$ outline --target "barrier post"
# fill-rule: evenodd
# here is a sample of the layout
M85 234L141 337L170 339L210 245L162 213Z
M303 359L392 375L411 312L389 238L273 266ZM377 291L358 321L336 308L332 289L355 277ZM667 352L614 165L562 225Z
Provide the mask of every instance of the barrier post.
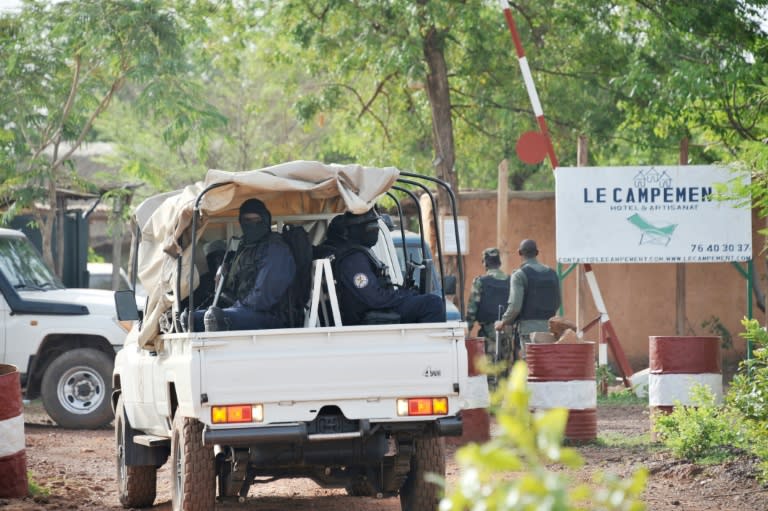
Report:
M23 410L21 395L20 374L15 366L6 364L0 364L0 498L20 498L28 495L28 482L26 472L26 461Z
M489 398L487 390L487 375L479 370L478 362L485 356L485 342L482 337L465 339L468 358L468 371L469 377L475 380L477 384L472 386L473 389L485 389L484 393L469 396L468 407L460 412L463 425L462 435L458 437L446 437L446 443L453 445L462 445L472 442L481 443L490 440L490 418L487 408Z
M527 344L528 384L531 392L530 405L534 410L546 410L556 408L566 408L568 412L568 419L565 432L565 439L573 441L585 441L594 440L597 436L597 395L595 371L595 342L581 342L569 344Z
M649 336L649 386L648 390L651 424L653 433L654 415L661 413L671 413L676 403L686 406L693 405L690 392L694 385L699 384L708 386L718 401L722 400L723 390L720 347L722 338L716 336Z

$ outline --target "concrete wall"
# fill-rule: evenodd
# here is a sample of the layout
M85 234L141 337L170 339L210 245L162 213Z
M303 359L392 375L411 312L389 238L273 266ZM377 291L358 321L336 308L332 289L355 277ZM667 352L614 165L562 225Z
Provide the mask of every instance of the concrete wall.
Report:
M676 264L594 264L593 268L611 321L632 369L638 371L648 367L648 337L656 335L676 335ZM508 231L501 243L496 240L496 192L466 192L460 194L460 215L468 217L470 244L465 260L465 302L468 297L472 279L483 272L481 254L484 247L497 246L510 254L502 263L510 270L520 265L516 247L523 238L536 239L540 252L538 260L556 269L555 250L555 200L553 192L510 192L508 204ZM740 321L747 313L747 281L731 263L685 264L686 278L686 335L719 335L701 324L716 317L732 336L733 348L723 352L724 372L731 373L746 353L746 344L739 335L743 330ZM579 285L579 272L575 269L563 280L564 316L584 325L598 316L585 280ZM753 213L753 256L758 263L754 265L760 276L760 282L765 282L765 273L760 254L765 239L756 232L763 224ZM597 329L591 329L585 337L597 341ZM753 314L759 318L762 314L755 302ZM577 299L579 287L581 307L577 314Z

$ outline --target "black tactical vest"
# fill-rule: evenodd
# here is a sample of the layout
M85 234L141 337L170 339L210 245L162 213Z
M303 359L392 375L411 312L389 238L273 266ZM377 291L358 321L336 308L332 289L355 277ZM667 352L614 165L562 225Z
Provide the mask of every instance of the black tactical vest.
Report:
M544 320L554 316L559 306L559 282L557 274L554 270L548 269L540 273L528 265L521 269L525 274L527 278L527 286L522 308L519 318L521 320L531 320L535 319Z
M481 289L481 295L478 305L476 317L478 322L483 323L487 323L499 320L505 309L508 301L510 289L510 279L506 278L502 280L498 279L491 275L485 275L480 277Z
M238 247L238 251L233 261L225 287L237 300L243 301L248 295L253 288L259 271L257 263L264 256L269 239L265 239L264 242Z
M387 266L377 258L371 249L361 245L344 245L334 257L333 268L334 275L339 274L335 266L345 257L354 252L363 252L371 263L374 269L374 273L377 278L378 285L382 288L387 289L392 289L394 285L389 274Z

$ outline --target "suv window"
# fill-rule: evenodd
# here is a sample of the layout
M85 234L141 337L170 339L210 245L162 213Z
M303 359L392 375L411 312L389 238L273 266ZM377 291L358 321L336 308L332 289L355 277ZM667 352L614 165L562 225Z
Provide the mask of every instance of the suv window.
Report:
M393 231L392 237L400 268L404 275L406 271L406 255L408 260L418 264L422 262L421 242L419 237L412 234L405 239L406 246L405 257L402 248L402 238L398 231ZM446 309L447 319L452 320L461 320L460 311L450 300L446 299ZM442 291L442 286L436 266L432 265L432 282L434 294L440 295ZM421 269L415 269L413 277L415 282L418 283ZM432 258L430 247L426 244L425 249L425 253L428 258Z
M406 238L406 250L407 260L419 264L423 261L420 243L418 240L412 241ZM397 236L393 236L396 245L398 261L402 272L406 275L406 260L404 257L403 251L400 246L401 240L397 240ZM433 265L432 280L432 289L438 291L443 287L440 284L438 276ZM419 283L421 268L415 268L413 276L414 282ZM428 258L432 258L429 246L426 246L426 254Z
M15 289L55 289L64 287L47 266L33 245L25 238L0 238L0 270Z

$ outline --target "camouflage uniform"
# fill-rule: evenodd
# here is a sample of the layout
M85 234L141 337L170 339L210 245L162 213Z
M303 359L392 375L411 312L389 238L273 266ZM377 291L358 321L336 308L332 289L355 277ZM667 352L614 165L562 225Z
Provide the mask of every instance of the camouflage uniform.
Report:
M481 277L490 276L501 281L509 279L509 276L497 268L487 270L483 276L474 278L467 308L466 319L470 331L476 320L480 325L479 334L485 338L485 351L487 355L493 359L495 354L496 338L496 333L494 327L494 321L499 318L506 308L506 300L500 302L493 308L501 312L490 321L482 322L478 321L477 316L483 290ZM512 352L512 334L511 329L507 328L503 332L499 332L499 348L498 361L506 361L511 362Z
M528 278L524 270L526 267L539 273L553 271L548 267L538 262L535 257L525 258L519 269L514 271L511 277L511 284L509 300L507 308L503 315L502 320L505 325L516 325L519 333L519 346L521 358L525 359L525 345L530 342L530 334L539 331L545 332L549 331L548 318L555 314L560 305L560 299L559 284L554 292L554 296L548 297L551 304L552 310L543 317L535 319L526 319L523 313L526 299L530 292L528 288Z

